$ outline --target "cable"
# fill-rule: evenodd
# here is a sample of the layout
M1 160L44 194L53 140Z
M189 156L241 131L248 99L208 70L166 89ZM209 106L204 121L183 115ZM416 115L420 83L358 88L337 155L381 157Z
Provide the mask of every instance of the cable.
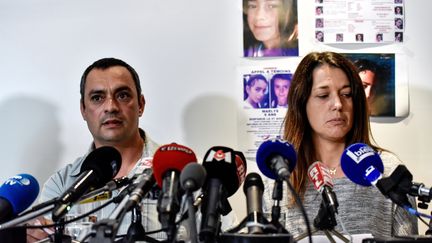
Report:
M299 205L304 218L307 230L309 241L309 243L312 243L312 232L310 227L310 223L307 216L305 209L298 195L295 191L288 179L284 180L286 181L287 185L295 199L297 204Z
M341 216L337 213L336 214L335 213L336 217L338 220L341 226L344 233L349 236L350 240L350 242L353 242L353 238L352 236L347 230L342 220Z
M406 206L402 207L410 213L410 214L418 216L423 217L430 219L432 219L432 216L430 215L419 212L415 209L408 206Z
M80 220L101 209L105 207L109 204L113 202L114 199L111 199L109 200L103 204L93 209L88 212L81 215L68 221L65 221L61 223L48 224L44 225L27 225L12 227L10 228L25 228L30 229L37 228L35 229L41 228L39 229L53 227L64 225Z

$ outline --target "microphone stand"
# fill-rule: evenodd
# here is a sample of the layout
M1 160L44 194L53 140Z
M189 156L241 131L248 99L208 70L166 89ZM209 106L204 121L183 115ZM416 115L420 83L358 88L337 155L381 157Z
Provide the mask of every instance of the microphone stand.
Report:
M137 205L132 209L131 222L131 223L127 231L127 235L126 236L123 240L124 243L132 243L138 240L144 240L145 232L144 228L141 222L142 222L142 218L141 209L139 205Z
M336 243L332 235L332 234L337 237L344 242L349 243L350 241L343 235L339 232L334 229L337 224L335 214L336 216L338 204L336 196L334 192L329 190L327 193L331 195L331 196L334 201L336 212L333 208L326 200L322 200L318 213L314 220L314 224L315 228L311 233L313 234L319 231L319 230L323 231L326 236L331 243ZM300 235L294 240L298 241L308 236L307 232ZM328 190L325 186L323 190ZM327 191L323 191L324 194Z
M277 229L277 233L288 233L288 231L281 225L279 220L281 215L280 212L281 211L280 204L281 199L282 201L283 193L283 184L284 180L278 178L275 182L272 195L272 199L274 200L274 203L272 207L271 217L271 221L270 223L274 225Z
M57 221L56 222L57 226L53 227L55 228L54 237L54 243L71 243L72 241L71 237L68 235L66 235L62 232L64 232L64 218L61 218Z

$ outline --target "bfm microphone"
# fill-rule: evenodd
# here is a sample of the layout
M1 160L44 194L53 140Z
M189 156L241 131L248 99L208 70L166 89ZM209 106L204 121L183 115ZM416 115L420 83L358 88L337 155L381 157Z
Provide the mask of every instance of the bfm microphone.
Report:
M327 230L332 229L337 225L335 216L338 212L338 203L336 195L333 191L333 183L332 178L329 173L328 169L322 162L316 161L309 167L308 172L308 176L313 184L315 189L322 194L323 201L321 205L317 216L314 221L314 224L316 228Z
M19 174L6 180L0 187L0 223L2 223L13 218L29 207L36 199L38 195L39 191L39 185L36 179L32 176L28 174Z
M193 200L193 192L201 188L203 185L206 178L206 171L203 166L197 163L190 163L185 166L180 175L180 183L182 187L186 192L186 198L185 198L188 210L187 211L188 220L190 236L191 243L198 243L197 236L197 226L195 218L195 212L196 212Z
M248 218L252 217L253 221L248 223L248 234L262 234L263 232L262 226L263 222L261 222L262 212L262 205L264 186L263 182L259 174L252 172L247 175L245 181L243 188L244 192L246 196L247 208L247 212Z
M117 173L121 166L121 155L114 147L105 146L96 149L89 153L82 164L80 175L77 179L59 198L52 212L52 218L55 222L61 219L70 209L72 205L92 187L100 188L101 187L111 180Z
M201 208L202 218L200 235L199 236L201 241L209 242L214 240L220 225L220 214L226 215L232 210L227 198L234 194L244 180L246 173L246 160L243 154L230 148L221 146L214 146L208 150L204 158L203 165L207 173L207 178L204 185L205 193Z
M161 194L158 200L157 208L159 220L163 228L168 228L167 235L169 239L168 241L174 237L176 215L180 209L180 200L183 192L179 189L179 177L180 173L186 165L197 161L195 154L191 149L185 146L174 143L160 146L155 153L153 159L153 165L154 175L158 186L162 189Z
M346 148L341 157L341 166L343 171L348 178L355 183L364 186L376 186L381 192L385 196L391 199L393 202L402 207L407 206L411 207L411 206L406 193L401 193L396 187L396 183L392 182L390 186L385 182L389 180L381 180L384 169L384 165L379 155L368 145L361 143L355 143Z
M257 150L256 159L258 167L263 174L268 177L272 179L280 179L287 180L290 174L295 167L297 158L296 153L292 145L285 141L278 139L271 140L267 140L262 143Z

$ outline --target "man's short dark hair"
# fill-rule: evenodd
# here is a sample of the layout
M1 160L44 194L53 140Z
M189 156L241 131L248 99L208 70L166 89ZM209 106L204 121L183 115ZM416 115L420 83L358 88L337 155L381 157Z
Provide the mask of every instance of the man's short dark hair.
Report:
M85 89L86 79L90 71L94 69L100 69L104 70L114 66L120 66L124 67L129 71L133 78L138 96L138 100L141 93L142 93L139 76L138 75L134 68L133 69L130 65L123 61L119 59L113 58L103 58L96 61L88 67L86 69L83 74L81 78L80 87L81 101L83 105L84 103L84 95Z

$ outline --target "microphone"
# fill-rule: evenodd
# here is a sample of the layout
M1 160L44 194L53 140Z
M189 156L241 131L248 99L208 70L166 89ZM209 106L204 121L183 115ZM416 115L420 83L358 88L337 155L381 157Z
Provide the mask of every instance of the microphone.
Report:
M263 182L259 174L252 172L247 175L245 181L243 188L244 192L246 195L247 209L247 213L248 217L253 217L253 221L248 223L248 234L262 234L263 232L261 218L263 217L262 212L262 200L263 196L264 186Z
M121 166L121 154L113 147L104 146L93 150L85 159L81 167L80 175L76 181L60 196L52 212L52 218L55 222L61 219L70 209L72 205L92 187L100 188L101 187L112 179L117 173Z
M193 192L197 190L202 187L206 178L207 174L205 169L201 164L195 163L190 163L185 166L181 172L180 177L180 183L182 187L185 191Z
M407 206L412 207L405 192L402 192L397 188L399 183L403 180L401 179L410 181L412 178L412 174L410 179L406 172L408 171L403 171L398 168L403 168L398 166L397 168L392 174L394 178L389 178L381 179L384 168L383 162L378 154L368 145L361 143L355 143L346 148L341 157L341 166L343 171L348 178L355 183L364 186L369 186L373 185L379 189L383 195L391 199L393 202L402 207L406 207ZM400 178L394 180L395 176Z
M280 179L287 180L290 174L295 167L297 158L296 153L292 145L285 141L278 139L274 139L270 140L267 140L262 143L257 150L256 159L258 167L263 174L268 177L272 179Z
M309 167L308 172L308 176L313 184L315 189L322 194L323 200L319 211L317 216L314 221L315 228L323 229L332 229L337 224L335 216L338 212L338 203L336 195L333 191L333 182L327 167L323 163L316 161Z
M192 243L197 243L197 229L195 217L195 209L193 199L193 195L192 193L202 187L206 178L206 171L203 166L197 163L190 163L185 166L180 175L180 183L182 187L186 192L186 201L188 210L188 218L190 237Z
M214 240L214 238L219 228L220 220L220 214L226 215L232 210L227 198L234 194L244 180L247 166L245 157L241 152L235 151L233 149L221 146L214 146L208 150L204 158L203 165L207 172L207 179L204 186L206 188L204 198L201 209L202 216L201 229L199 236L201 241L209 242Z
M352 181L357 184L364 186L368 186L375 185L379 179L381 179L384 168L382 161L380 157L371 147L366 144L362 143L355 143L346 148L343 153L341 157L341 167L345 175Z
M19 174L6 180L0 187L0 223L4 222L11 219L19 214L29 207L36 199L38 195L39 191L39 185L36 179L32 176L28 174Z
M185 146L174 143L160 146L155 153L153 159L153 165L154 175L158 186L162 189L161 194L158 200L157 207L159 221L163 228L168 228L167 233L168 241L174 237L175 225L175 218L180 209L180 205L179 201L182 193L179 189L179 177L180 173L187 164L197 161L195 154L191 149Z

